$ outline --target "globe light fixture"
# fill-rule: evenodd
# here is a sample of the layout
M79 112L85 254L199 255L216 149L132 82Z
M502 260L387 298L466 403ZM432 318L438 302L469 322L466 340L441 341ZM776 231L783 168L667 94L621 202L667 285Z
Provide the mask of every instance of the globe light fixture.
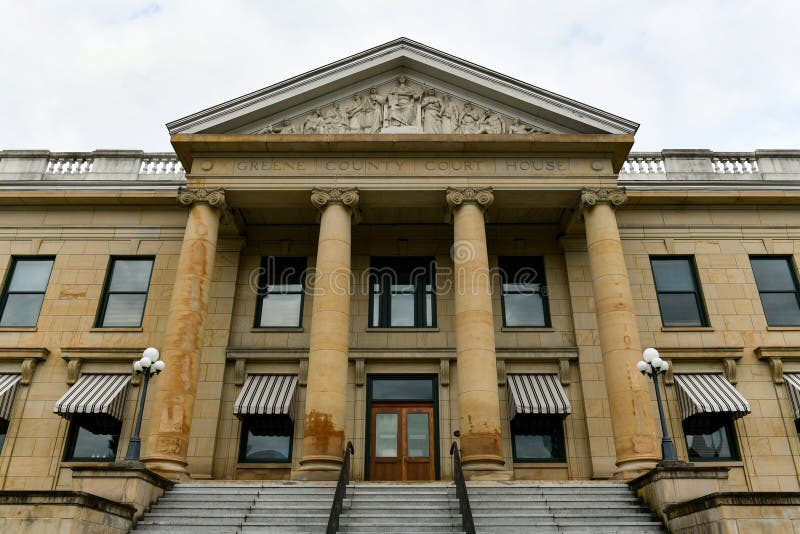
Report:
M140 432L144 406L149 381L152 376L160 373L164 370L166 366L164 361L160 360L160 353L156 348L150 347L143 351L143 355L138 361L134 362L133 367L135 373L143 375L143 381L139 404L138 415L135 426L133 435L130 440L125 459L128 461L138 461L140 457L141 444L140 437Z
M636 364L637 370L644 375L650 376L653 379L661 424L662 432L662 461L678 461L676 450L667 428L658 381L658 376L664 374L669 368L669 363L661 359L657 350L653 348L647 348L643 351L642 360Z

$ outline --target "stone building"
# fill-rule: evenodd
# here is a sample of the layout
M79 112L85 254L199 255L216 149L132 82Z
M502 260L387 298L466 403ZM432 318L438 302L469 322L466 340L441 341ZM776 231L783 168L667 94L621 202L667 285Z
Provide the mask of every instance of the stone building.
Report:
M629 481L658 512L672 502L671 528L699 514L674 504L707 494L738 497L712 507L727 519L755 504L766 519L779 498L796 506L800 472L800 297L796 272L800 242L800 152L777 149L735 154L692 149L630 154L638 124L408 40L400 39L167 124L175 154L100 150L89 153L0 151L0 267L4 284L0 305L1 511L78 489L92 493L89 478L125 456L142 387L130 366L149 345L160 349L167 370L151 380L142 426L144 470L137 480L257 480L336 481L347 441L353 442L352 480L405 481L452 480L450 445L456 439L469 480L585 481L611 479ZM684 466L660 467L660 429L652 382L635 369L644 347L654 346L671 365L663 381L668 428ZM657 480L670 480L680 494L669 496ZM773 492L773 501L753 501L761 492ZM117 516L96 504L97 518Z

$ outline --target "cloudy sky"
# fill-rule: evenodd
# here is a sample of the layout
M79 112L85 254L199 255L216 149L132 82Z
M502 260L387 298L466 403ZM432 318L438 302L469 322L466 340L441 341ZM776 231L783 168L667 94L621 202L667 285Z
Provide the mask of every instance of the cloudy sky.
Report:
M90 150L100 148L170 150L165 123L403 35L479 64L641 123L635 149L702 148L729 151L800 147L800 1L774 1L568 1L318 0L228 0L215 2L196 0L0 0L0 149Z

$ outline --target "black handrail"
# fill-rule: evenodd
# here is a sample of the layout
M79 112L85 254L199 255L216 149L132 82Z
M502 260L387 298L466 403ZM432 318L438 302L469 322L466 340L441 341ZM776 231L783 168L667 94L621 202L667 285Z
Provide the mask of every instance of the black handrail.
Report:
M462 528L466 534L475 534L476 532L473 519L463 472L458 444L454 441L449 452L453 458L453 469L456 492L459 502L459 507L462 518Z
M350 471L351 457L354 452L354 446L349 440L345 448L343 461L335 492L326 530L326 534L336 534L339 529L339 522L343 507L343 501L349 481Z

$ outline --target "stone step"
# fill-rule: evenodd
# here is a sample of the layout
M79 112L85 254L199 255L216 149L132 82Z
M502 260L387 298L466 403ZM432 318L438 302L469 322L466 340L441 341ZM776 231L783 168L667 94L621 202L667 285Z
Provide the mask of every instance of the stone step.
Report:
M421 533L460 532L461 526L460 521L456 524L430 522L424 525L419 525L399 524L393 525L369 523L349 523L345 524L340 522L340 532L346 533L361 532L379 532L384 534Z

